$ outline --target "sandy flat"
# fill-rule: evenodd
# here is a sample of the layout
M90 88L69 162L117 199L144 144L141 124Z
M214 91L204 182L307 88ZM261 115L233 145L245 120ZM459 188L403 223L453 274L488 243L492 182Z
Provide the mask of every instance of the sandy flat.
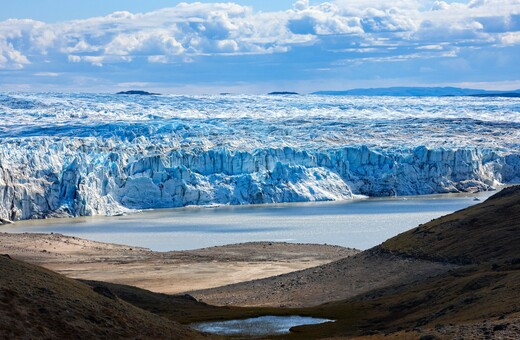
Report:
M144 248L97 242L58 234L16 233L0 233L0 253L4 253L18 259L42 266L73 278L97 280L131 285L157 292L171 294L188 291L205 289L283 274L325 264L356 254L357 250L337 246L310 244L298 244L267 242L257 242L207 248L188 251L154 252Z

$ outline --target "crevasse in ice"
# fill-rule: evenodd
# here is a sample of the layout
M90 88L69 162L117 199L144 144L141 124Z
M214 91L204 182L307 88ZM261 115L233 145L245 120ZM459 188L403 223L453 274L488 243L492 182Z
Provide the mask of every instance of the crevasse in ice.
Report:
M373 196L407 195L486 190L498 184L516 182L520 180L520 99L452 97L406 98L400 97L254 96L136 96L97 94L0 93L0 218L14 220L54 216L111 215L134 209L141 209L213 204L241 204L352 199L354 194Z

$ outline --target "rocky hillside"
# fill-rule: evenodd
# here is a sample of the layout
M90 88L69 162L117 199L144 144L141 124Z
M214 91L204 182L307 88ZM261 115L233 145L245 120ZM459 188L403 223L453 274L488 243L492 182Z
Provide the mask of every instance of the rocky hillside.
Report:
M393 334L398 338L409 338L448 339L459 338L492 339L496 338L511 339L520 337L520 185L503 190L482 203L432 221L390 239L369 252L398 256L415 261L421 259L439 263L459 264L458 267L447 272L413 281L404 280L399 284L393 284L347 300L320 306L317 310L326 311L339 317L335 325L309 329L310 333L321 336L370 335L371 339L386 334ZM355 320L343 316L355 310L362 311L362 316Z
M77 339L104 338L108 339L131 338L152 339L157 338L191 339L203 337L186 327L133 306L117 297L105 287L95 285L92 287L42 268L12 259L6 255L0 255L0 337L9 339L18 338L49 338L59 339L70 338L72 334Z
M520 233L520 186L504 189L484 202L417 227L388 240L381 245L352 257L314 268L266 279L193 293L207 302L239 306L305 306L323 304L313 307L292 309L289 313L322 317L336 320L336 322L320 325L296 327L292 338L310 338L359 337L373 339L391 337L401 339L449 339L460 338L491 339L496 338L515 339L520 337Z
M520 186L506 188L482 203L440 218L405 232L384 242L381 246L382 250L414 257L463 264L474 264L488 262L520 261Z

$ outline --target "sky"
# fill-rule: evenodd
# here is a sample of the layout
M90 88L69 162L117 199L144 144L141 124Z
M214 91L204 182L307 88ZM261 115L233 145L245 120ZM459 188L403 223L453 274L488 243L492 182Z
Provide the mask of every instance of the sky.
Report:
M237 93L263 93L273 91L295 91L305 93L320 90L340 90L364 87L411 86L453 86L502 90L520 89L520 0L474 0L462 1L388 0L274 1L197 2L126 0L18 0L2 4L0 15L0 91L112 92L132 89L147 90L164 93L195 94L228 92Z

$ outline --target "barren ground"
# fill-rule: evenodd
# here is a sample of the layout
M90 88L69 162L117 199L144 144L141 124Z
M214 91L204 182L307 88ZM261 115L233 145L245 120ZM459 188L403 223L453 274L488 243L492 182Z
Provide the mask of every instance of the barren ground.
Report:
M411 282L440 274L456 267L455 265L405 258L370 250L352 257L346 258L318 267L306 269L277 276L210 289L190 292L195 298L213 305L219 305L277 307L306 307L315 306L326 302L343 300L386 286L403 282Z
M257 242L207 248L189 251L153 252L148 249L114 244L96 242L57 234L46 234L26 233L20 234L0 233L0 253L8 254L14 258L36 264L73 278L104 281L135 286L156 292L171 294L194 290L204 289L273 276L317 266L356 254L357 250L328 245Z

